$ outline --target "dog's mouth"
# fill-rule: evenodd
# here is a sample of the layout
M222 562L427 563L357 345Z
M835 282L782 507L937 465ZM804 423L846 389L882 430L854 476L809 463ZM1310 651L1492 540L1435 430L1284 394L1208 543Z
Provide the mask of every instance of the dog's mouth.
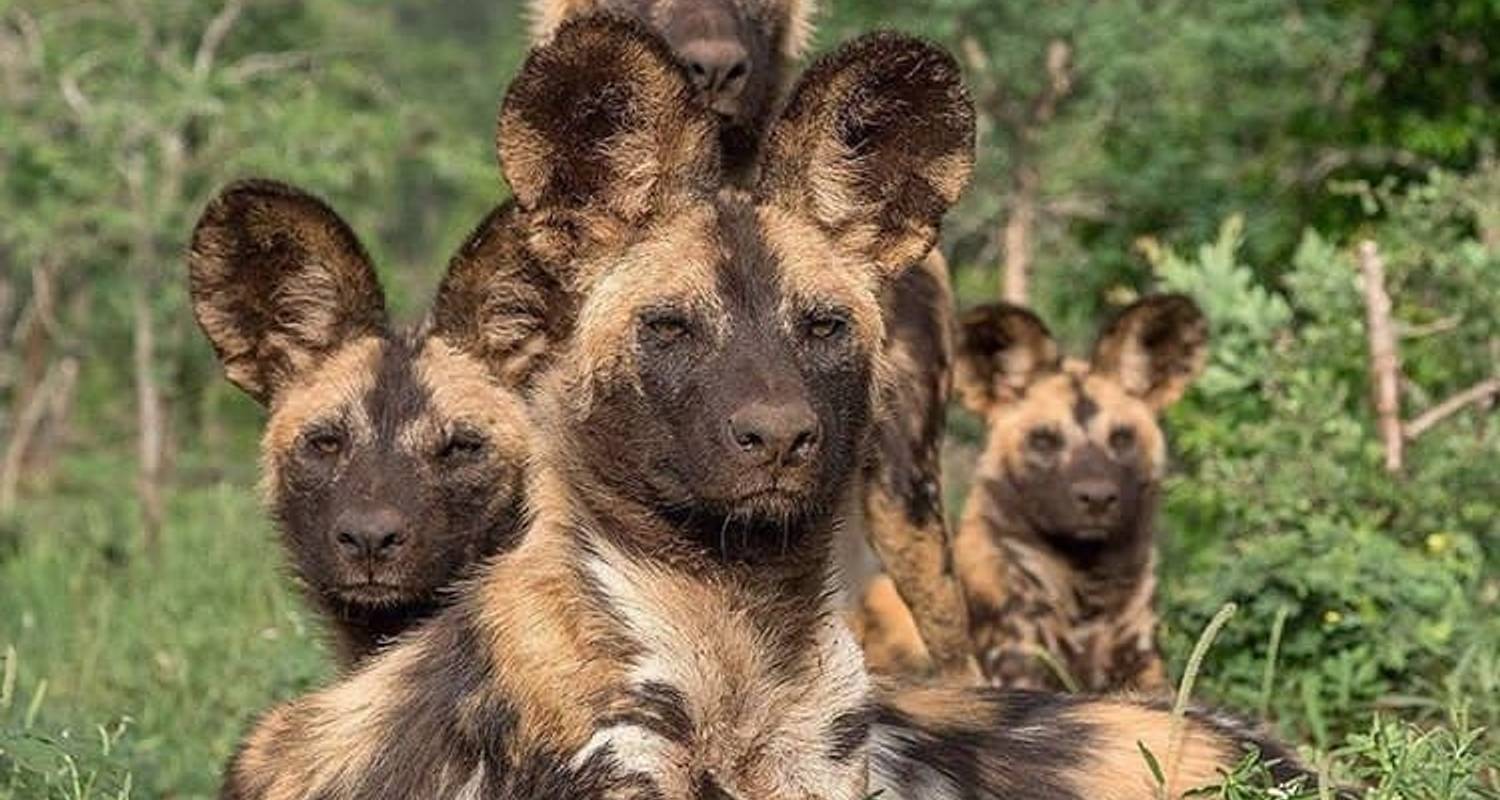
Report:
M341 583L335 587L333 593L337 600L345 604L372 607L390 607L408 604L417 600L420 593L405 585L376 578L370 578L365 580Z

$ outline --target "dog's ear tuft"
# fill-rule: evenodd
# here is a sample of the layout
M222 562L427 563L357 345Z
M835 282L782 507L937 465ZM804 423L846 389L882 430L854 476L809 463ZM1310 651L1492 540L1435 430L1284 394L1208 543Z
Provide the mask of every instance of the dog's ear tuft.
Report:
M213 346L229 380L263 404L270 404L281 390L343 344L360 337L384 334L387 325L384 296L368 255L346 223L322 201L291 186L267 180L247 180L231 184L209 203L194 229L187 257L193 313Z
M973 172L975 116L957 64L947 52L919 39L889 32L866 35L814 63L795 87L780 119L770 129L763 156L759 192L763 199L802 215L826 231L845 248L858 253L890 275L921 258L935 242L941 217L958 199Z
M535 215L540 233L565 249L594 241L611 241L644 224L684 194L708 195L717 190L719 179L717 124L710 111L695 101L690 82L664 42L638 22L598 14L564 23L548 43L534 49L509 89L502 106L496 143L503 170L520 208Z
M996 407L1019 399L1030 385L1040 377L1058 369L1060 361L1059 350L1045 324L1031 310L1004 303L996 303L976 307L963 314L960 323L959 345L955 365L955 386L965 406L983 416Z
M1194 301L1182 294L1166 294L1143 298L1123 310L1102 331L1093 349L1092 371L1116 378L1128 392L1141 398L1158 411L1176 403L1202 371L1206 363L1209 334L1207 319Z

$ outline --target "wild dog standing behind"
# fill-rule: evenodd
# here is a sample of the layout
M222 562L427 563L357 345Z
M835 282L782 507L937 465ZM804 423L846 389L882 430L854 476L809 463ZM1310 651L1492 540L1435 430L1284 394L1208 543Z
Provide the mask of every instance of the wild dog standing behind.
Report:
M640 27L607 19L570 24L530 56L504 102L498 144L514 194L514 259L544 268L489 282L445 281L437 306L484 308L486 341L499 350L520 351L557 309L576 309L574 330L543 379L533 407L543 432L527 497L535 513L518 548L490 564L454 605L335 686L275 709L258 723L231 765L227 797L756 798L760 800L861 797L867 781L868 687L860 653L833 608L830 550L888 372L882 359L881 283L930 249L941 215L962 190L972 167L973 115L952 58L925 44L894 35L867 36L811 68L771 131L756 191L721 190L715 127L665 45Z
M1158 415L1180 397L1203 367L1207 344L1207 323L1194 302L1178 294L1145 298L1125 310L1100 333L1090 361L1062 360L1047 327L1028 310L1006 305L981 306L964 315L958 366L959 393L968 407L985 417L988 432L955 544L955 558L969 604L972 627L988 679L1006 687L1060 686L1055 669L1061 666L1087 690L1160 688L1166 680L1155 641L1155 516L1167 453ZM926 660L887 583L876 583L867 595L861 625L874 668L895 671L921 670Z
M858 503L865 513L854 516L840 543L839 562L847 595L852 601L881 563L899 590L898 602L909 604L937 668L948 675L977 677L961 593L953 568L941 486L940 453L949 396L952 359L952 299L946 263L937 250L916 256L882 291L881 302L885 322L884 357L896 377L886 385L876 420L876 448L865 463ZM563 22L600 12L639 20L661 35L692 79L695 98L717 116L725 181L736 186L752 186L759 147L770 124L775 100L810 43L814 0L530 0L534 40L545 43Z
M270 411L262 443L262 489L289 560L312 602L329 621L341 663L350 665L442 606L447 587L479 560L514 543L520 533L526 422L518 392L526 371L485 355L460 328L396 330L387 321L383 292L367 255L348 226L322 202L294 188L270 181L243 181L227 188L209 204L195 230L188 257L194 313L233 382ZM454 260L455 274L483 268L489 220Z

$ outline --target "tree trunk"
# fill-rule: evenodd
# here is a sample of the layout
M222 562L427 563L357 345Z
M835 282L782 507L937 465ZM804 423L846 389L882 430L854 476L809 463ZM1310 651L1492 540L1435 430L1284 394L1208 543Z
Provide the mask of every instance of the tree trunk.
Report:
M78 372L78 361L71 357L66 357L48 368L46 375L31 394L24 406L18 406L0 465L0 513L8 513L16 507L21 474L28 472L27 465L36 463L36 443L45 440L45 428L50 424L55 430L62 427L70 407Z
M160 392L155 373L155 334L147 282L143 279L138 281L132 291L133 331L133 362L138 420L138 474L137 487L141 510L144 541L149 551L156 552L159 548L163 518L162 479L165 436Z
M1395 333L1391 318L1391 301L1386 289L1384 264L1374 240L1365 240L1359 245L1358 260L1362 276L1370 357L1373 399L1380 436L1384 446L1384 465L1388 473L1398 474L1403 466L1403 437L1399 403L1400 366Z
M1038 194L1040 177L1036 169L1029 164L1020 164L1016 171L1011 209L1003 230L1003 256L1002 297L1005 301L1018 305L1027 305L1029 298L1029 279L1031 268L1033 244L1033 231L1036 223Z

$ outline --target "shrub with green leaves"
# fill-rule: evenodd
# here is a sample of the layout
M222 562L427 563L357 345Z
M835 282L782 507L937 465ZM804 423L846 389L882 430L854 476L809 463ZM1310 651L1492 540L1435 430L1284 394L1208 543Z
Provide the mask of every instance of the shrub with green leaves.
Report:
M1385 472L1368 397L1369 376L1363 302L1351 248L1309 232L1277 285L1266 285L1255 277L1279 272L1240 264L1241 223L1231 219L1218 239L1187 257L1162 248L1150 253L1163 289L1190 293L1203 305L1215 329L1212 363L1194 394L1174 411L1168 423L1177 460L1166 507L1163 607L1167 648L1178 664L1209 617L1225 602L1236 602L1242 611L1220 636L1202 676L1206 695L1249 711L1269 713L1287 733L1332 749L1383 708L1420 723L1441 722L1443 709L1467 697L1477 724L1493 727L1500 718L1495 560L1500 502L1500 430L1485 410L1459 412L1410 443L1403 475ZM1494 169L1463 179L1441 174L1410 190L1363 187L1371 217L1366 233L1383 252L1402 341L1403 417L1409 419L1448 395L1495 373L1500 299L1500 249L1480 241L1500 205ZM1412 797L1461 796L1410 789ZM1465 753L1487 747L1468 741Z

